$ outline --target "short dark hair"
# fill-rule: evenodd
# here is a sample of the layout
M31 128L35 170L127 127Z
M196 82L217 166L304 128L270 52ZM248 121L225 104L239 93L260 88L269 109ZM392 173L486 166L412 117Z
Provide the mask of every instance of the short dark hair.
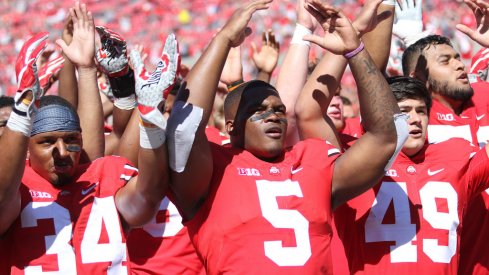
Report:
M13 97L7 96L0 96L0 108L9 107L13 107L15 102Z
M432 45L440 45L444 44L453 47L453 46L448 38L443 36L437 35L431 35L420 39L416 42L408 47L404 52L402 58L402 67L404 76L409 76L410 73L417 70L415 69L419 66L420 56L424 56L424 51Z
M429 114L432 104L432 99L430 94L425 84L421 81L415 78L404 76L397 76L386 78L397 102L408 99L412 99L423 100L425 103Z

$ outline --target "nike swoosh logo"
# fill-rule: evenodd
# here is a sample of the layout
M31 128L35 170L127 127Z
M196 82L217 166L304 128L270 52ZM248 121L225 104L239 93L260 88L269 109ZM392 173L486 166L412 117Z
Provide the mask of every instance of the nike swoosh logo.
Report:
M482 116L476 116L477 121L478 120L482 119L485 115L485 114L480 115Z
M295 174L299 172L303 169L303 167L299 167L301 168L293 169L291 167L291 174Z
M98 181L97 183L95 183L90 186L86 189L82 189L81 193L83 197L84 196L86 195L90 192L98 185Z
M432 172L429 168L427 172L429 176L432 176L437 174L443 171L445 169L444 168L437 170L433 171Z

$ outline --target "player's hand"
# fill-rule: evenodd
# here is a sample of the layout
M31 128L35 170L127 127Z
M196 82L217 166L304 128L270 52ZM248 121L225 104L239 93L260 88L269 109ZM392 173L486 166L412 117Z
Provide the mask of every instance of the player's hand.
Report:
M44 95L48 89L49 89L59 73L59 72L64 65L65 60L62 55L61 55L56 58L50 61L42 67L41 68L39 74L39 80L42 93L42 95Z
M243 6L234 12L232 16L218 34L219 35L226 39L229 46L234 47L241 45L245 38L251 34L251 29L247 26L253 15L257 10L263 10L268 8L270 3L274 0L255 0Z
M263 33L262 36L262 49L257 49L256 45L253 41L251 44L252 50L252 59L254 63L258 70L266 73L271 74L275 68L278 62L279 56L279 43L276 41L274 33L270 30Z
M473 12L476 19L477 25L476 30L472 30L467 26L463 24L457 24L456 27L457 29L484 47L489 47L489 3L485 1L479 0L463 0L466 4Z
M64 42L68 45L70 45L73 39L73 22L70 14L69 13L64 22L64 26L61 37Z
M390 11L385 11L378 15L377 14L378 7L382 4L382 0L367 0L364 5L359 14L352 23L353 27L357 30L357 32L360 37L367 33L371 31L381 22L386 19L390 17L391 13Z
M68 45L61 39L56 40L56 42L62 49L65 55L75 64L80 67L93 67L95 64L94 60L95 38L95 31L93 18L91 12L87 11L86 5L76 2L74 7L69 10L73 23L73 37L72 42Z
M325 32L324 36L322 37L315 35L308 35L304 36L303 40L312 42L327 50L328 50L335 54L339 54L343 55L358 48L360 42L356 31L347 17L343 13L343 12L327 4L320 0L306 0L306 8L316 19Z
M97 26L96 29L100 37L101 47L97 49L96 55L96 59L99 64L99 68L106 74L110 77L116 76L120 76L126 73L128 69L127 46L126 42L122 36L111 30L103 26Z
M178 49L178 43L174 34L170 34L166 40L164 49L160 59L156 67L153 72L148 72L145 67L139 51L135 50L131 51L130 58L135 72L136 82L136 91L138 106L141 118L146 123L150 123L155 125L162 129L166 129L166 121L163 115L157 108L165 99L175 83L180 61L180 57Z
M311 31L313 34L316 29L318 24L318 22L312 16L305 8L305 0L298 0L297 3L296 9L297 15L297 23L305 27Z
M429 30L423 32L422 9L423 0L401 0L400 3L396 2L395 13L396 18L396 22L394 23L392 32L402 40L406 46L406 47L414 43L421 38L429 35L432 32Z
M29 118L35 107L31 103L38 101L42 95L42 92L39 84L38 71L36 64L37 59L41 56L47 44L48 32L42 32L35 35L25 42L21 49L16 61L16 67L15 65L18 87L17 92L14 98L16 106L18 106L24 102L27 106L28 111L25 115Z

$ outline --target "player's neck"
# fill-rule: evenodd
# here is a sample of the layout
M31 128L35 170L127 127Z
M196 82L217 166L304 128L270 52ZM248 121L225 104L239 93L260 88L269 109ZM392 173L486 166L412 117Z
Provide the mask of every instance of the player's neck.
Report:
M434 92L432 94L432 98L440 103L449 109L454 113L457 115L459 115L462 113L464 104L465 102L460 100L456 100L439 94Z

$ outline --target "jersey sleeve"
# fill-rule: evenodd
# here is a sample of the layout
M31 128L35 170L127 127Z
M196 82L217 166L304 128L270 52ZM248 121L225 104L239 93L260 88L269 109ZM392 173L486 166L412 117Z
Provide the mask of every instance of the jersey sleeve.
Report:
M480 150L473 156L467 171L467 176L468 186L467 184L469 199L481 192L488 188L489 188L489 160L486 149L484 148Z

